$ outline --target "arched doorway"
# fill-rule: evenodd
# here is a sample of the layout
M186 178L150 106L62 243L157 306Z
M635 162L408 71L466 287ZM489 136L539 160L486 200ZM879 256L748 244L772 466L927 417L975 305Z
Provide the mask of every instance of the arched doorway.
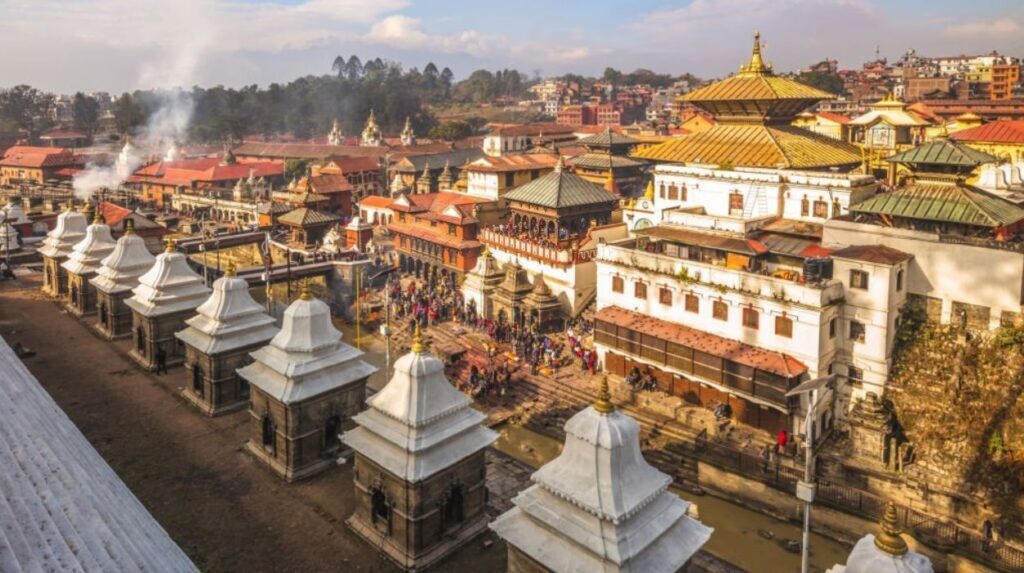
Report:
M192 365L192 388L194 393L199 397L203 397L204 393L203 375L203 371L198 362Z
M373 489L371 496L371 515L372 523L380 530L390 533L391 516L389 503L384 492L379 486Z
M326 420L324 426L324 450L332 450L338 445L339 441L338 435L341 428L341 420L340 416L336 414L331 414Z
M265 450L273 455L275 448L275 425L268 412L262 416L262 444Z
M444 501L442 509L442 531L448 531L456 528L460 526L464 518L464 497L462 485L453 485L450 489L447 497Z
M136 348L139 353L144 352L145 348L145 329L140 325L135 329L136 339Z

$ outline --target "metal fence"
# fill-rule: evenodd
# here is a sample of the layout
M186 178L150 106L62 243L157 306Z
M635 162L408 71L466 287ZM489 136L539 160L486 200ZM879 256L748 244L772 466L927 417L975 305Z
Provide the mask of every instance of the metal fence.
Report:
M982 536L955 523L921 513L911 508L898 505L897 510L901 526L918 540L946 551L967 555L1002 571L1024 572L1024 551L1004 544L985 540ZM802 479L804 470L782 465L777 457L770 461L709 440L705 429L694 439L694 451L697 458L727 470L764 483L781 491L793 494L798 480ZM818 473L816 503L860 516L873 521L881 520L887 500L861 490L831 482Z

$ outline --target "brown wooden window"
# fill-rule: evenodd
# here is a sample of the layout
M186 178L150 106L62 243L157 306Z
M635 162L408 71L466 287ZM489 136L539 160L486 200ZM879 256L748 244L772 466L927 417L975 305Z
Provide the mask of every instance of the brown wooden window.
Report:
M792 338L793 326L793 322L791 318L784 316L777 316L775 319L775 335L788 338Z
M661 199L666 199L667 197L666 190L666 186L664 182L661 182L659 186L659 194Z
M809 199L805 196L801 201L801 216L808 216L810 213L810 203Z
M718 300L713 302L713 318L724 321L728 319L728 306L726 302Z
M759 313L755 309L748 307L743 308L742 318L744 327L756 329L759 327Z
M743 196L739 191L735 191L730 194L729 201L729 207L731 211L737 210L742 211L743 207Z
M678 200L678 187L674 184L670 184L668 190L668 200Z
M679 191L679 199L682 201L687 201L688 196L687 192L687 188L685 184L684 184L680 186Z
M613 292L618 293L624 293L624 281L622 277L618 276L612 276L612 288Z
M671 290L663 287L659 289L659 302L663 305L671 306L673 302L673 294Z
M685 297L685 310L688 312L699 313L699 299L696 295L692 294L687 294Z
M838 200L834 200L832 204L832 217L839 217L842 213L842 208L841 204Z
M828 203L825 201L820 199L814 202L814 216L821 218L828 218Z
M850 272L850 287L864 290L868 289L869 283L869 275L867 272L860 270L852 269Z
M635 298L642 299L647 299L647 285L642 282L638 281L634 283L634 294Z

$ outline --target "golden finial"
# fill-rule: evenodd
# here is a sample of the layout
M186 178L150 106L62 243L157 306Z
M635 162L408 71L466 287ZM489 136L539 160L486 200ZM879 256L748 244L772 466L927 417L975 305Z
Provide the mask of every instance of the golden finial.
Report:
M124 228L124 235L131 235L135 234L134 222L133 218L129 216L125 221Z
M224 275L226 277L232 277L236 276L237 272L236 265L234 261L229 261L226 267Z
M491 253L489 247L485 245L482 250L481 253L481 257L485 258L491 256Z
M419 322L417 322L415 328L413 336L411 348L411 352L415 354L420 354L425 352L425 347L423 343L421 330Z
M760 34L759 31L755 31L752 55L749 63L742 66L740 70L741 73L745 72L755 74L762 74L768 72L770 68L765 63L762 57L761 50Z
M602 414L609 414L615 411L615 406L612 404L607 375L603 375L597 399L593 405L594 410Z
M565 166L564 160L563 156L559 155L554 171L557 173L561 173L563 170Z
M901 535L901 531L898 525L896 505L890 500L886 505L885 512L880 523L880 532L875 538L875 544L877 548L886 553L896 556L904 555L908 550L907 544Z
M655 195L654 185L653 184L653 180L648 182L645 193L644 198L650 201L654 201Z
M313 300L313 297L309 281L304 281L302 285L300 296L300 300L309 301Z
M175 244L173 240L169 238L165 240L165 253L173 253L175 250Z
M101 209L95 208L92 223L95 224L103 224L104 220Z

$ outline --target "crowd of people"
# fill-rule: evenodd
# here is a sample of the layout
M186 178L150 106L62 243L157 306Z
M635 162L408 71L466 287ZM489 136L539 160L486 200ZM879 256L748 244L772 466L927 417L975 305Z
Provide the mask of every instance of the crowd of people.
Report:
M465 313L461 294L452 281L439 280L432 277L425 280L413 279L404 288L400 280L392 278L386 286L391 315L396 321L407 320L411 333L417 323L424 329L438 322L453 320L462 321Z

